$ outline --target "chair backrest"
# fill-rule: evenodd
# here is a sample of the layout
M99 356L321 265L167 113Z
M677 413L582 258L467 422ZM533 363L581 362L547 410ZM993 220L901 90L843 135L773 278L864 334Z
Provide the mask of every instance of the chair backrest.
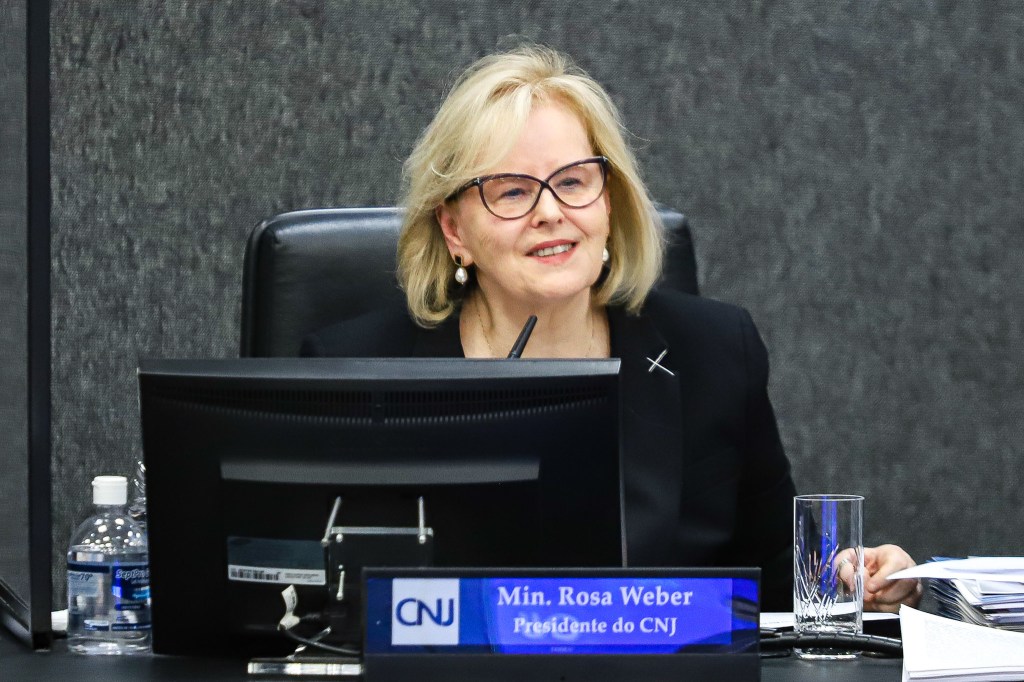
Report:
M396 281L396 245L403 212L396 208L336 208L287 212L256 225L247 242L243 274L240 355L244 357L297 356L303 336L334 323L349 319L405 298ZM668 244L664 273L658 286L698 294L696 266L691 235L685 215L659 206Z

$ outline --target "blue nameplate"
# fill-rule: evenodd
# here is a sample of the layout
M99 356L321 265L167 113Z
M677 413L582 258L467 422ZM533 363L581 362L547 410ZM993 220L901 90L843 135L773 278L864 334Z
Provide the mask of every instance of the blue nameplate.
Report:
M563 679L566 674L591 679L661 679L674 675L722 675L735 680L759 680L759 569L367 569L364 573L364 661L367 680L415 679Z

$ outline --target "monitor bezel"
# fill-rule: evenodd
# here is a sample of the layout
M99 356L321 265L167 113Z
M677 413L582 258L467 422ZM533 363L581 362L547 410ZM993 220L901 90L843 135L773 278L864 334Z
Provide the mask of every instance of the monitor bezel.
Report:
M482 385L497 381L514 384L540 380L582 380L604 382L617 413L619 360L476 360L429 358L316 358L244 358L216 360L142 360L139 367L140 409L143 426L143 448L148 470L149 520L153 541L150 552L153 581L154 649L159 653L265 653L246 644L241 637L228 636L222 640L213 625L198 633L187 633L178 612L162 621L162 598L179 605L182 599L197 600L196 607L206 606L205 619L216 618L217 598L203 595L169 594L161 589L161 579L173 561L176 570L191 570L186 560L160 548L161 538L169 535L171 510L166 486L183 486L190 474L210 478L215 467L207 466L200 472L182 473L181 469L197 465L185 456L171 475L168 467L149 463L153 447L148 438L147 418L153 418L147 405L155 386L181 386L187 391L194 388L225 387L236 389L271 385L280 390L347 390L370 385L435 390L439 386ZM207 481L190 500L201 508L193 518L215 514L215 500L205 499L216 486ZM618 527L616 531L624 564L625 553L624 518L621 464L618 460ZM217 476L223 476L222 462L216 462ZM615 423L616 451L620 436ZM170 474L174 481L159 480Z

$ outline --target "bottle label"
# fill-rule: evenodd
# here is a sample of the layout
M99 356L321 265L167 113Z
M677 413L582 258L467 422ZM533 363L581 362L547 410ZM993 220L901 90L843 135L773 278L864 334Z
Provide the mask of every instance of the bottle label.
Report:
M112 567L112 593L114 597L120 599L122 607L128 607L134 604L144 605L149 598L150 587L149 582L149 569L147 564L120 564Z
M95 631L100 632L111 630L109 621L98 619L85 619L83 622L84 629L88 631Z
M94 598L99 596L101 588L101 580L100 573L92 570L84 570L79 566L69 563L68 568L68 584L69 600L73 605L76 597Z
M93 564L68 561L69 608L81 612L91 610L86 600L104 602L104 592L109 589L110 601L96 617L83 619L84 629L92 631L126 631L150 629L150 592L148 563Z

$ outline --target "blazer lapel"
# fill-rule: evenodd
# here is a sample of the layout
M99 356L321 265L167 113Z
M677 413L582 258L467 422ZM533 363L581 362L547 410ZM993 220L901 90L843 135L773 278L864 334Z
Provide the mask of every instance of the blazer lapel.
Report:
M677 534L683 471L683 435L681 419L680 375L672 376L666 370L674 371L672 350L648 318L627 315L621 308L609 308L612 355L621 358L620 436L625 506L625 519L627 546L627 564L636 566L672 564L672 550ZM663 352L667 351L660 364L665 370L655 366L651 363Z

